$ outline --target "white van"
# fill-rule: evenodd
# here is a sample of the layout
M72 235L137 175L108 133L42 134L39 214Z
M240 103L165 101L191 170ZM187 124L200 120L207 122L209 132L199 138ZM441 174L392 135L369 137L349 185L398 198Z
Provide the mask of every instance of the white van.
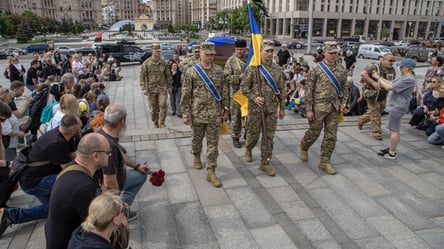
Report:
M366 44L362 44L361 46L360 44L358 51L358 55L357 53L358 58L363 58L378 59L378 60L382 58L385 54L392 53L390 49L386 46L380 45Z

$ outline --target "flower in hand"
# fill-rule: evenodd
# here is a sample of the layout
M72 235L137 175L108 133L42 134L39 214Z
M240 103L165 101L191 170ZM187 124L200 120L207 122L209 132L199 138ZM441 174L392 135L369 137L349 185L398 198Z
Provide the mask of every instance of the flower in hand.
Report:
M164 180L165 172L162 170L154 171L154 172L147 168L146 170L146 174L149 175L150 175L150 179L149 179L152 184L152 185L156 186L160 186L163 184Z

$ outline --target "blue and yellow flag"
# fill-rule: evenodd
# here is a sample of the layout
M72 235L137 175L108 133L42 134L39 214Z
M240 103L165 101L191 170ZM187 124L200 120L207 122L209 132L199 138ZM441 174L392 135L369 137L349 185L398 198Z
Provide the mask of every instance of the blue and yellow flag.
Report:
M261 65L260 51L262 40L262 34L260 33L260 29L255 19L250 5L250 1L249 0L247 5L249 17L250 25L251 39L251 43L245 65L244 72L245 72L248 66L257 66ZM248 115L248 98L238 91L233 94L233 98L241 107L241 116L244 117Z
M246 65L251 66L259 66L261 63L260 51L262 40L262 34L260 33L260 29L255 19L250 5L250 1L248 1L248 11L250 24L251 40L251 44L247 59L247 61Z

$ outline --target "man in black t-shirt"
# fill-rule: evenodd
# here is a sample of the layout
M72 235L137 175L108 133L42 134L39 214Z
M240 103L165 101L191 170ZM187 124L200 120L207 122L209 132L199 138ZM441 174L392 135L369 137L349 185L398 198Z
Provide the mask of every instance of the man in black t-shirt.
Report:
M287 46L286 44L282 44L282 48L278 51L277 55L279 59L278 63L281 67L282 66L287 64L290 57L291 57L290 53L287 48Z
M81 138L79 143L74 162L63 171L55 183L51 195L48 218L45 225L46 249L57 249L66 248L71 237L72 232L85 220L88 215L88 208L93 198L100 193L100 186L93 176L95 172L108 164L108 159L111 154L110 146L106 139L102 135L95 133L90 133Z
M96 131L106 137L112 150L112 153L107 166L102 170L103 176L103 187L108 190L123 191L122 200L130 206L134 200L135 196L143 185L147 178L145 171L148 167L146 163L142 164L130 159L125 150L119 143L119 134L124 130L126 123L126 111L124 107L119 105L110 105L105 109L104 118L104 126ZM130 212L129 220L131 220L138 215L134 212ZM126 165L132 168L132 170L124 166Z
M42 135L36 142L29 153L28 159L30 163L42 162L43 166L28 167L23 170L19 180L21 187L26 194L33 195L40 201L41 205L37 205L30 208L7 208L3 210L3 214L0 225L0 238L9 224L18 224L30 221L46 218L48 214L48 208L51 192L56 179L57 174L61 171L62 167L66 166L74 157L75 152L80 131L82 125L80 120L76 115L68 114L62 117L61 126Z
M31 66L29 69L27 73L26 82L26 87L31 91L33 91L36 85L40 84L39 83L37 72L39 67L40 67L40 63L38 60L34 60L31 62Z

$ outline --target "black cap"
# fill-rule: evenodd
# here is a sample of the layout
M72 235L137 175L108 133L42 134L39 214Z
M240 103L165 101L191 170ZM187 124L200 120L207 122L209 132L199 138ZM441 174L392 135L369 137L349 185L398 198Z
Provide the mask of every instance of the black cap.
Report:
M235 47L238 48L243 48L247 47L247 45L246 40L242 39L239 39L235 41Z

